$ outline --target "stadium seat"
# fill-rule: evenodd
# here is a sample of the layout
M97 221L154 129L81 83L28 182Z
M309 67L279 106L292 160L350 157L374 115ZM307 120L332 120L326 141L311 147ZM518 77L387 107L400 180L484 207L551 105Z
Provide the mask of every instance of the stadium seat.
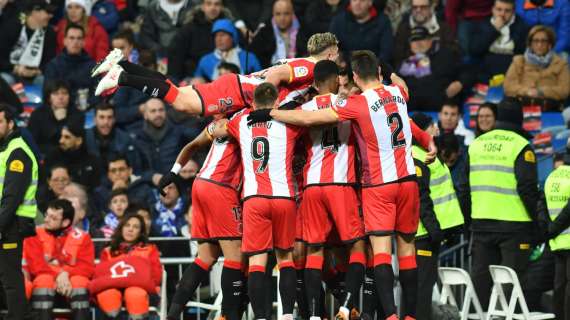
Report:
M484 315L469 274L464 270L459 268L441 267L438 270L440 279L442 286L440 301L441 304L450 304L459 308L461 308L460 314L461 320L474 319L484 320ZM461 306L458 305L452 291L452 286L462 286L466 286L465 290L463 302ZM472 304L475 309L476 313L472 314L468 313Z
M529 312L527 304L521 287L516 272L512 269L508 267L495 265L491 265L489 268L493 282L493 287L489 303L489 308L487 312L486 320L491 320L494 316L504 317L508 320L515 319L533 320L554 319L556 315L549 313ZM507 298L503 289L503 285L513 285L512 291L507 304ZM518 304L523 312L521 313L515 313Z

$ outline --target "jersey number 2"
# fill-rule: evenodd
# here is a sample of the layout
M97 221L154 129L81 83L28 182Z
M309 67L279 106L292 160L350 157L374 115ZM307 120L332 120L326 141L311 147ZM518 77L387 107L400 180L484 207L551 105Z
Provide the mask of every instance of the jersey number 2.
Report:
M403 126L402 120L401 116L397 113L391 113L387 118L388 127L389 127L392 133L391 139L392 143L392 148L395 149L405 146L406 142L405 139L400 139L399 137L402 132Z
M269 158L269 142L266 137L256 137L252 140L251 149L251 155L254 161L259 161L259 164L256 170L256 173L264 173L267 167Z

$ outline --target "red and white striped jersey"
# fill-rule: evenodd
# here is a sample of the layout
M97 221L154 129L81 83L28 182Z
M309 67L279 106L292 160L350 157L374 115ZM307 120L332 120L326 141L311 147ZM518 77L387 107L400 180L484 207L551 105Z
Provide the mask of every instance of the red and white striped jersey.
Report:
M290 78L288 83L278 86L280 106L284 105L289 102L303 97L308 91L313 82L313 71L316 63L313 59L307 58L296 58L283 61L290 67ZM259 74L263 74L264 70L250 75L239 75L240 89L246 102L250 105L253 105L253 92L258 85L266 81L264 78L257 76Z
M238 141L240 146L244 177L243 182L242 195L244 199L254 196L260 196L280 198L295 198L294 178L292 169L295 143L304 130L300 128L275 121L271 121L255 124L251 126L247 126L247 116L251 109L246 109L228 122L227 128L230 135Z
M305 144L307 159L304 169L304 185L335 184L350 184L356 182L355 167L355 147L354 140L351 130L351 121L342 121L335 125L312 128L302 137ZM336 100L337 96L333 94L316 96L310 101L301 106L301 110L313 111L325 108L330 108Z
M411 154L412 136L411 126L407 111L407 96L402 88L391 85L366 90L360 95L356 95L336 102L333 109L341 120L351 120L356 141L358 143L362 170L362 176L361 180L363 186L374 186L396 181L415 174L414 162Z
M239 151L239 143L230 137L225 137L223 138L217 138L213 140L208 154L201 169L197 175L197 178L206 180L233 188L238 190L241 183L243 172Z

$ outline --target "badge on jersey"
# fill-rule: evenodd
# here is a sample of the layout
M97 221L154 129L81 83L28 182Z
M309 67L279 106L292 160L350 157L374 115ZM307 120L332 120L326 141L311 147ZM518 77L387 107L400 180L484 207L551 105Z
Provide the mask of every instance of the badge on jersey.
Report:
M524 155L524 159L526 162L535 163L536 161L535 155L531 150L527 150Z
M418 177L422 177L422 171L420 167L419 166L415 166L416 172L416 176Z
M17 172L22 173L24 170L24 165L22 161L20 160L14 160L10 162L9 167L9 171Z
M308 68L303 66L298 66L300 67L294 67L294 71L293 69L294 75L296 77L303 77L308 75Z
M343 97L340 97L336 100L335 105L335 106L340 107L345 107L347 103L347 99Z

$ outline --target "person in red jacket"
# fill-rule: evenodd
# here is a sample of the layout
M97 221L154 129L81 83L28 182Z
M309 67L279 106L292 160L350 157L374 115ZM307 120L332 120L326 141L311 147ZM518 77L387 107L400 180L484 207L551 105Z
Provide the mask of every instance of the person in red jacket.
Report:
M105 262L123 261L124 269L128 270L129 257L138 257L144 259L144 263L150 266L150 276L152 283L150 286L154 292L150 292L142 287L137 285L137 281L144 281L144 277L135 277L142 280L134 280L135 276L131 277L132 285L123 285L124 289L114 288L108 288L96 294L97 303L102 311L110 318L115 318L119 313L121 309L123 300L130 319L145 319L147 313L149 308L149 296L157 297L162 278L163 269L160 260L160 254L158 248L153 244L149 244L146 234L146 226L143 217L137 214L131 214L124 217L119 224L112 236L110 246L106 247L101 254L101 263L97 268L111 264ZM117 275L110 277L117 279ZM95 278L94 284L99 279Z
M90 319L89 298L87 287L95 269L94 258L94 248L92 240L88 233L73 227L74 209L70 201L62 199L56 199L49 203L43 226L37 226L36 231L36 236L28 238L24 241L23 250L23 267L25 272L27 292L31 292L31 298L32 308L37 311L40 320L52 319L52 313L55 295L58 294L69 299L72 312L72 319L79 320L85 320Z
M61 19L56 26L57 38L57 53L59 54L64 48L64 40L66 27L68 23L72 23L80 25L85 29L85 44L84 49L93 60L97 61L102 60L109 53L109 37L107 32L97 19L97 18L91 15L92 3L88 0L65 0L66 10L65 18Z

